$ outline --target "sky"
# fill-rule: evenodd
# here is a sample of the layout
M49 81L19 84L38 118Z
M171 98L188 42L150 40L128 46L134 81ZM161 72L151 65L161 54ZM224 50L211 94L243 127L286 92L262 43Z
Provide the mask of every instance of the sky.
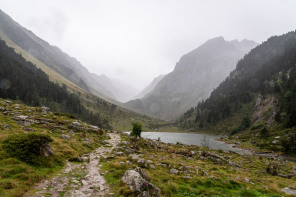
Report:
M183 55L198 47L207 40L215 37L222 36L227 40L241 39L248 39L261 43L271 36L283 34L296 29L296 0L290 0L52 0L48 1L44 0L0 0L0 8L20 24L51 44L57 46L65 52L79 61L92 73L103 74L129 84L140 90L146 86L156 77L161 74L165 74L172 71L175 65Z

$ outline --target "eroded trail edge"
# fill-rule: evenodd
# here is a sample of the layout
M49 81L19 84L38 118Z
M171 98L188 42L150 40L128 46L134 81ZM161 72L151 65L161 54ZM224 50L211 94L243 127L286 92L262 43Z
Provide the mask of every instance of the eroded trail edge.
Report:
M60 174L48 181L45 181L39 184L36 188L39 191L35 193L35 196L41 197L50 196L54 197L63 196L67 197L70 196L84 197L95 196L103 196L108 195L109 191L109 187L104 178L101 174L100 169L100 157L105 156L113 149L117 146L120 141L120 137L118 134L110 133L108 134L112 139L108 140L109 144L107 146L103 146L85 156L89 156L89 162L85 162L80 164L77 164L69 162L67 164Z

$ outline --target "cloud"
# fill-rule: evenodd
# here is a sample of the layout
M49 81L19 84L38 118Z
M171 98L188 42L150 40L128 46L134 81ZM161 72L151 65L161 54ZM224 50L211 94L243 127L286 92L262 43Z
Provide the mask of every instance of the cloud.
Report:
M207 40L221 35L227 40L240 39L249 39L260 43L273 35L279 35L295 29L296 23L295 0L250 0L246 1L228 0L213 0L209 1L199 0L140 0L89 0L85 1L77 0L53 0L49 1L31 0L22 1L16 0L0 0L1 8L19 23L50 43L56 45L70 55L77 59L92 72L109 76L134 85L141 88L150 83L154 77L171 71L181 56L198 47Z
M49 8L45 10L47 11L42 15L38 17L34 16L32 16L27 20L27 24L33 29L35 29L42 35L46 35L46 40L52 44L55 44L60 43L63 39L64 34L66 30L69 20L65 13L60 10L60 9L52 7Z

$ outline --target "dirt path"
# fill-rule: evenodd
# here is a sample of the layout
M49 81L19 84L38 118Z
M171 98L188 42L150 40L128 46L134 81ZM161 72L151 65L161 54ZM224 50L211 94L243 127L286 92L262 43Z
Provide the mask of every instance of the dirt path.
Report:
M62 173L48 181L43 181L45 182L39 184L36 188L39 191L35 193L34 197L49 197L47 196L56 197L64 196L67 197L80 197L99 196L103 196L108 195L109 191L109 187L100 172L100 168L99 161L101 156L104 156L114 148L120 141L120 137L116 134L110 133L111 138L108 142L113 146L107 147L101 147L96 150L88 155L89 159L90 159L89 163L85 162L80 164L76 164L68 162Z

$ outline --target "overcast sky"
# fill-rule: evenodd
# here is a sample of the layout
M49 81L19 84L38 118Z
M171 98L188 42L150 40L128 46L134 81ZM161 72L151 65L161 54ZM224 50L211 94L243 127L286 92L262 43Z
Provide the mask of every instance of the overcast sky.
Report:
M38 36L52 44L57 46L70 55L76 58L91 72L99 74L105 74L110 77L117 78L140 89L149 84L155 76L172 71L176 63L182 55L196 48L208 39L222 35L226 40L241 39L249 39L260 43L271 36L285 33L296 29L296 0L160 0L37 0L0 0L0 8L23 26L31 30Z

